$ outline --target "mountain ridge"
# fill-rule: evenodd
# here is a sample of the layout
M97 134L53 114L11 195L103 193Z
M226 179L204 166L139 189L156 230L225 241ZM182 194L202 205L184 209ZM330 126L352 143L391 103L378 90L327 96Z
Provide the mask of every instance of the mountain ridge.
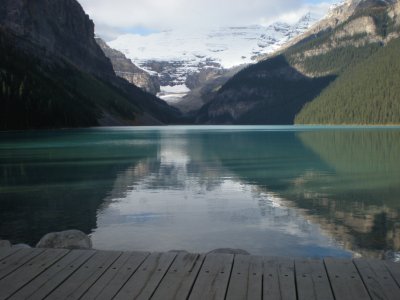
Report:
M94 39L94 25L76 0L33 1L25 0L4 0L0 8L0 96L2 108L0 115L0 126L1 130L20 129L71 127L113 125L159 124L179 121L180 115L177 110L169 106L163 101L141 90L116 76L110 61L104 54Z
M399 39L400 27L399 17L400 13L399 1L360 0L358 1L347 1L333 8L331 13L308 31L281 49L254 66L246 68L237 74L224 85L209 103L200 110L196 118L196 123L219 123L221 119L228 120L230 124L249 124L253 122L260 124L277 124L269 118L279 118L279 124L294 124L297 113L302 116L296 122L305 123L325 123L324 117L312 118L313 112L331 110L331 115L347 116L336 121L341 124L348 124L357 123L354 117L360 110L365 115L371 115L370 122L374 124L400 122L400 113L396 120L391 117L387 119L381 115L377 116L376 105L371 95L364 94L365 102L372 104L368 110L355 106L339 105L340 101L332 96L334 93L331 87L336 87L336 90L344 89L350 93L351 87L340 78L346 78L355 85L358 78L366 80L361 73L356 76L358 72L364 72L361 64L368 64L373 55L393 41ZM288 66L282 65L282 73L285 69L293 68L309 79L331 78L330 83L326 85L310 87L309 95L315 95L304 100L301 107L291 105L287 106L290 101L295 101L288 98L301 99L302 95L301 90L293 90L291 94L287 91L288 86L270 85L281 76L268 66L268 61L272 61L281 56L285 57ZM398 100L385 98L384 80L390 80L396 73L396 69L388 68L393 72L384 72L380 67L375 66L380 75L375 77L382 96L382 106L392 105L385 103ZM240 108L235 108L239 102L244 107L250 108L246 113ZM327 97L331 94L330 101L320 101L321 97ZM256 116L264 115L263 119L247 117L252 114ZM306 117L302 113L303 109L311 109ZM335 124L335 118L329 118L329 124ZM389 55L384 50L381 55ZM368 123L368 119L364 119L363 124ZM351 107L351 111L343 111ZM358 98L362 93L358 91ZM392 98L395 91L391 91ZM379 94L374 93L374 98ZM283 98L279 96L289 95ZM318 102L320 106L316 108Z
M113 66L114 71L116 75L139 87L145 91L155 95L160 92L160 83L157 75L151 75L142 69L138 67L121 52L117 50L110 48L105 41L98 37L94 38L104 53L110 60Z
M203 74L208 73L213 75L219 72L227 73L230 68L251 63L262 53L273 51L293 37L303 32L322 16L309 13L300 18L293 26L282 22L277 22L269 26L254 25L250 26L234 26L208 29L186 30L170 30L144 36L129 34L122 35L112 41L108 42L109 46L122 52L138 66L152 73L158 74L161 82L161 98L168 101L172 92L181 98L191 90L201 87L204 81L197 85L193 86L197 78ZM171 98L171 105L179 99Z

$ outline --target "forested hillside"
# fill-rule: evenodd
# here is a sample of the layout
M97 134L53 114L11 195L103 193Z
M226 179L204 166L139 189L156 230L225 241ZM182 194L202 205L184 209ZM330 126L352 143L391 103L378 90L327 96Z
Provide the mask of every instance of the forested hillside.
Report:
M358 64L345 72L331 85L325 90L313 101L307 104L297 116L295 122L301 124L318 124L322 123L335 124L400 124L400 62L399 58L400 48L400 39L396 39L383 48L378 51L363 63Z
M79 127L105 125L126 125L176 123L180 117L179 112L161 100L116 76L110 62L94 40L94 25L76 0L31 1L17 0L4 0L0 8L0 130L73 127Z
M237 74L222 87L218 94L217 98L207 104L200 110L196 121L200 123L223 124L288 124L292 123L295 116L300 110L304 104L316 97L335 77L333 76L326 76L318 78L307 77L299 72L289 64L283 54L273 58L251 66L244 71Z
M400 114L398 108L400 101L398 87L400 68L396 54L399 50L400 22L400 3L396 1L386 1L365 0L361 1L350 1L344 4L296 42L284 48L273 57L267 59L238 73L221 88L215 98L199 111L197 123L268 124L318 123L325 124L377 124L400 123ZM298 85L288 81L284 74L288 74L288 70L302 78ZM285 57L286 65L279 68L274 63L280 57Z
M42 63L37 59L31 57L15 47L11 36L3 32L0 35L0 87L1 103L0 118L0 129L15 129L59 127L93 126L98 125L104 110L112 114L120 115L133 122L136 114L140 113L140 109L127 101L121 93L111 88L105 83L89 75L79 71L66 63L62 66L58 65L50 66Z

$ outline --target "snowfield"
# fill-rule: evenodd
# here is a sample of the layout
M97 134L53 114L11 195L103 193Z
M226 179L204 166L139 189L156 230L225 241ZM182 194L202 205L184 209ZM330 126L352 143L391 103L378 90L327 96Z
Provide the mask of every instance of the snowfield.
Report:
M183 30L170 30L144 36L135 34L125 34L112 41L108 42L109 46L122 52L138 66L152 73L156 72L161 79L162 89L161 95L166 101L182 97L191 90L184 85L188 76L205 68L214 68L225 69L244 64L254 63L257 56L273 52L292 38L304 32L323 16L309 13L303 17L295 24L291 25L279 22L266 27L260 25L227 27L215 29Z

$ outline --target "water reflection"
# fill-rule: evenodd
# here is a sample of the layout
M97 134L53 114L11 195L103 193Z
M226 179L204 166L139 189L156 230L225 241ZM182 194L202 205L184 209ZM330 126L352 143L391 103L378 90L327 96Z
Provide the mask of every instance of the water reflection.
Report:
M360 253L365 256L383 257L385 251L389 250L400 251L400 151L400 130L369 129L369 130L356 131L352 130L330 131L322 133L314 132L303 132L298 134L300 140L317 154L335 171L334 175L327 178L325 184L320 184L315 180L299 179L298 185L288 192L288 197L295 200L298 207L307 208L309 217L319 222L322 228L338 239L345 243L347 248Z
M163 251L171 249L185 249L191 251L208 251L217 247L230 247L247 249L253 253L266 254L319 256L331 255L340 256L349 255L329 236L321 234L319 226L305 219L294 207L290 207L275 193L268 190L268 182L273 186L287 185L287 178L282 180L283 175L297 176L296 171L285 169L292 161L286 148L297 150L305 161L298 160L299 164L318 165L312 153L301 145L293 132L277 133L243 131L205 131L165 130L160 133L158 154L156 158L140 162L137 166L118 175L117 182L131 182L129 193L124 197L110 201L108 208L101 211L98 217L98 227L93 236L94 243L100 248L109 249L113 248ZM147 174L139 179L134 175L139 165L141 170L146 170ZM264 185L257 184L257 178L264 180Z
M253 253L314 256L325 255L343 256L348 254L337 246L334 241L328 237L321 234L319 226L307 221L295 208L287 207L281 200L271 193L261 192L252 186L242 184L237 178L225 179L220 184L206 185L189 176L187 183L181 182L179 186L184 185L183 189L166 189L161 192L149 193L146 180L136 183L134 189L125 197L111 203L108 208L102 211L98 217L98 227L93 235L94 242L99 248L108 249L116 248L126 250L130 249L163 251L173 249L185 249L189 251L208 251L217 247L231 247L247 249Z
M400 251L399 213L400 171L400 129L338 129L291 127L215 127L201 128L173 127L129 130L123 129L105 129L42 134L38 136L11 135L3 139L0 145L1 178L0 199L0 236L17 240L32 241L45 232L74 227L91 233L96 248L109 249L163 251L173 249L183 249L202 252L221 247L243 248L255 254L303 256L342 256L359 255L382 258L385 251Z
M71 131L14 133L2 133L0 139L0 238L8 239L15 243L27 243L34 246L44 234L49 232L77 228L89 234L96 226L98 209L113 188L117 174L128 167L136 164L146 157L155 156L157 152L157 144L143 143L143 136L136 136L135 140L128 140L115 132L103 132L88 130L75 130ZM119 191L119 196L123 196L127 181Z

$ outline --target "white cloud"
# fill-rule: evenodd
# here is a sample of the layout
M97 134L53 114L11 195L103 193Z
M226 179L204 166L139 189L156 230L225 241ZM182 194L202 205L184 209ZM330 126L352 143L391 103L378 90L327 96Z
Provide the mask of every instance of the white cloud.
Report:
M305 0L78 0L86 11L94 21L96 25L96 30L99 35L111 36L128 29L137 28L144 28L154 30L161 30L177 28L200 27L235 25L264 24L280 19L287 21L296 21L306 9L312 7L316 9L325 9L326 5L311 4ZM323 0L315 0L314 3Z
M288 23L292 24L296 22L303 16L308 13L312 13L316 15L324 16L328 11L332 4L332 2L324 2L316 4L305 4L295 8L296 9L290 9L280 14L275 16L271 16L265 19L262 19L261 24L264 25L268 25L274 22L279 21Z

